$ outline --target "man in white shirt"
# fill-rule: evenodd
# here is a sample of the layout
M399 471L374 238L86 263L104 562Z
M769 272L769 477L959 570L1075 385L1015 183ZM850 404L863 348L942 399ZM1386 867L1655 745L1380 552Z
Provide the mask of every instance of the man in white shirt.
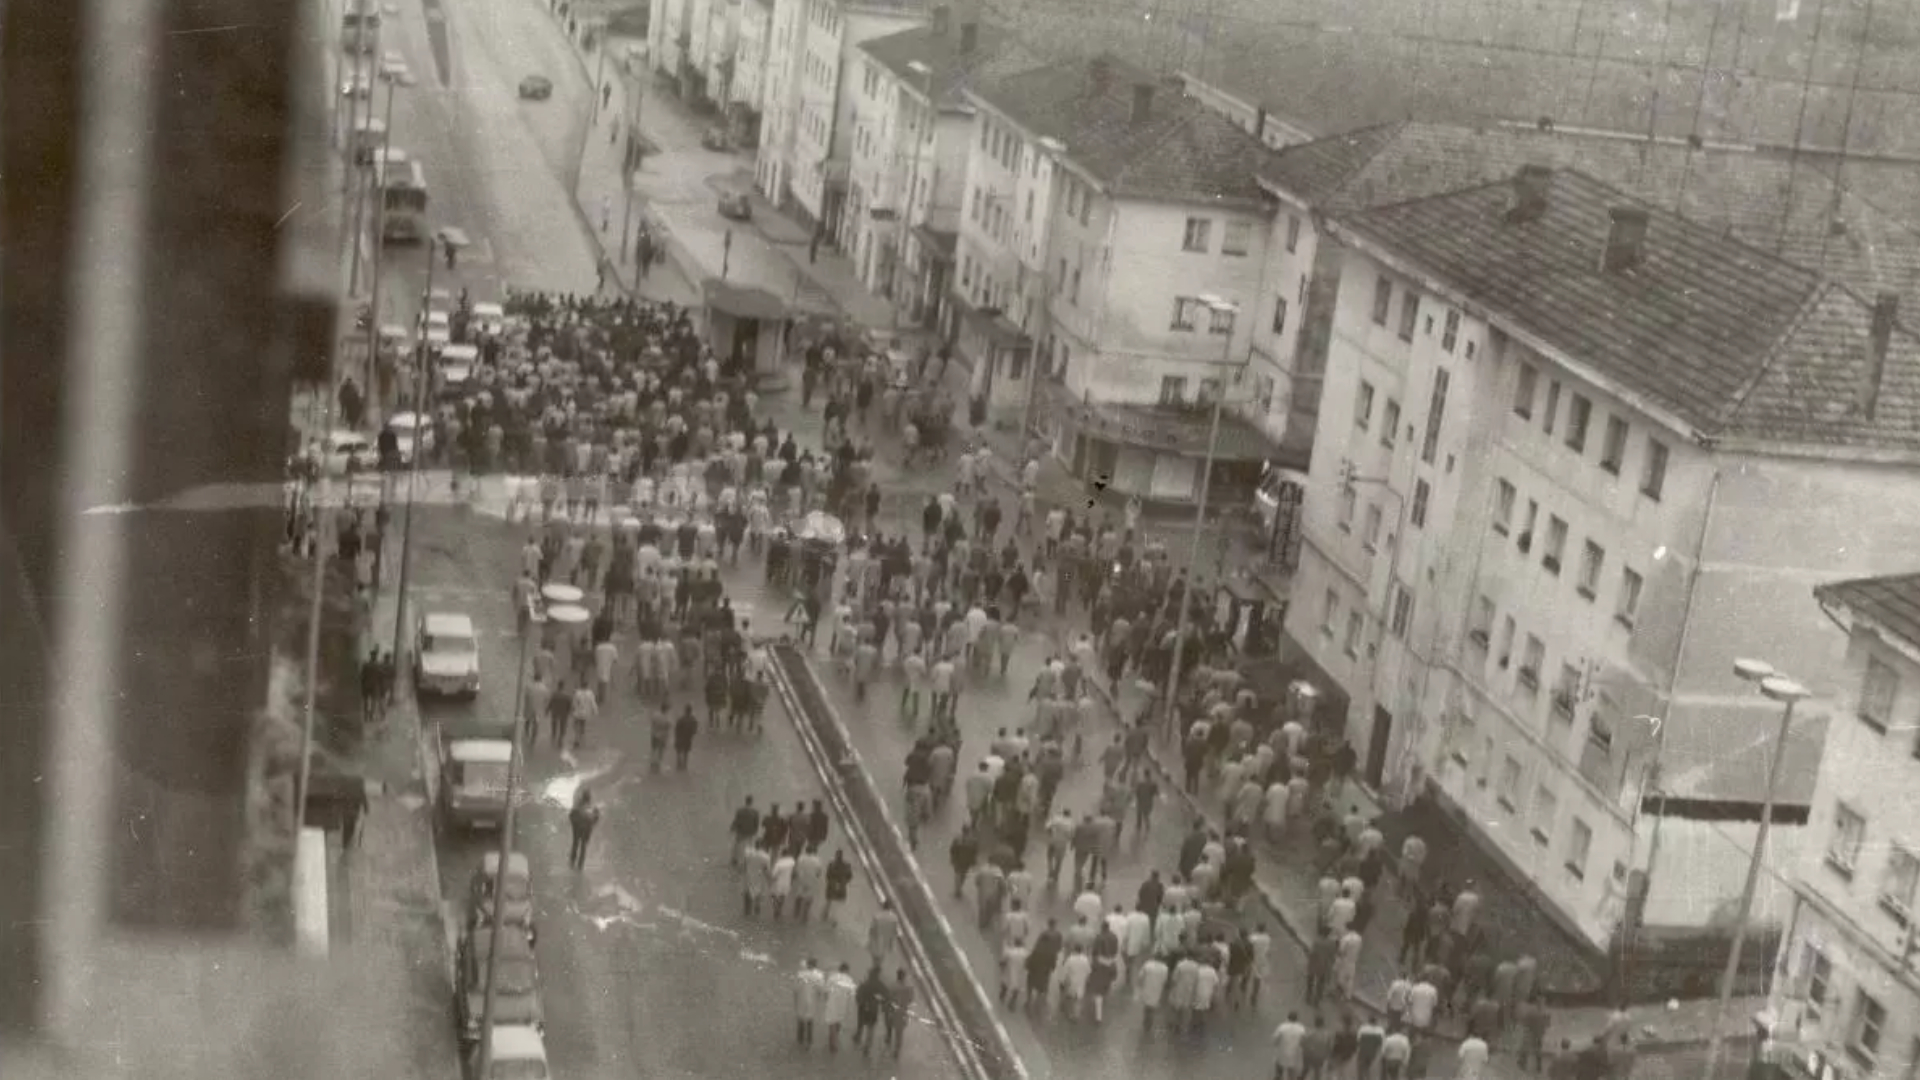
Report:
M1457 1054L1456 1080L1483 1080L1490 1052L1487 1042L1477 1035L1471 1035L1460 1044Z
M1412 1053L1411 1039L1406 1032L1397 1030L1386 1036L1382 1043L1381 1058L1382 1065L1381 1080L1404 1080L1406 1068Z
M1306 1033L1306 1027L1298 1021L1298 1013L1290 1012L1285 1020L1276 1027L1271 1039L1276 1049L1276 1080L1302 1080L1304 1072L1303 1046Z
M1409 1025L1416 1031L1424 1033L1431 1030L1439 994L1438 990L1432 983L1423 979L1413 985L1409 994L1408 1017Z

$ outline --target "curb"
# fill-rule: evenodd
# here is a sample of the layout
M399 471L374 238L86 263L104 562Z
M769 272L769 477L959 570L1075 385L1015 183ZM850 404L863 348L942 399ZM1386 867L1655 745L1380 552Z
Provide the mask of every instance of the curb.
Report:
M823 747L799 715L800 703L782 664L770 665L785 707L806 751L842 818L843 826L855 842L856 853L876 891L890 898L899 885L888 878L873 851L865 826L852 812L850 803ZM964 950L958 945L953 926L939 903L939 895L925 876L884 797L875 799L882 819L912 870L913 886L923 893L942 933L946 937L977 1002L993 1025L996 1038L1020 1080L1031 1075ZM872 774L864 764L843 721L806 656L796 648L802 671L820 697L825 716L847 749L847 758L839 764L853 767L872 785ZM991 1075L974 1052L971 1041L956 1016L943 1017L944 1037L968 1072L982 1077ZM911 945L912 961L926 984L944 1000L947 995L936 976L918 932L904 916L900 920L903 941Z

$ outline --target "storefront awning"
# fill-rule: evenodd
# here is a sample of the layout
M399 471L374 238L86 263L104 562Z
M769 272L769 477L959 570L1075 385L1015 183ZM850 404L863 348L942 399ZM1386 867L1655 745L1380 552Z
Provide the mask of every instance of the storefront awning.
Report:
M1149 406L1106 403L1076 399L1064 386L1053 384L1054 406L1073 417L1087 437L1191 457L1206 457L1212 414L1210 406ZM1229 462L1268 461L1285 468L1305 468L1311 448L1310 434L1304 432L1297 438L1274 440L1258 427L1231 411L1223 412L1213 454L1216 461Z
M922 248L934 260L950 264L956 261L957 231L940 230L917 224L912 231Z
M995 308L976 307L963 298L958 300L963 319L971 329L986 336L991 344L997 347L1011 347L1031 344L1031 340L1024 330L1007 318L1002 310Z
M786 306L782 300L767 290L756 287L735 285L718 278L707 278L702 288L703 303L710 309L735 318L766 320L782 320L786 314Z

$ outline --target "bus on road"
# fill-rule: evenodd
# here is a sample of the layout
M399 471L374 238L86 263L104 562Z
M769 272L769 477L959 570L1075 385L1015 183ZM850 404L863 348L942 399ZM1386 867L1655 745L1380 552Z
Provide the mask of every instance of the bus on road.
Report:
M421 163L416 160L401 159L386 161L379 171L379 185L382 201L382 241L418 242L427 236L426 214L428 201L428 191Z

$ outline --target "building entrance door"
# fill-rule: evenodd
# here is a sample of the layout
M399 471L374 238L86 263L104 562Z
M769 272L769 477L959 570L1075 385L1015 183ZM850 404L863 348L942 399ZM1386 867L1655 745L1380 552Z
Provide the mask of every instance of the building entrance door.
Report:
M1368 750L1365 762L1365 776L1368 783L1375 791L1381 790L1391 734L1392 715L1386 710L1376 704L1374 712Z

